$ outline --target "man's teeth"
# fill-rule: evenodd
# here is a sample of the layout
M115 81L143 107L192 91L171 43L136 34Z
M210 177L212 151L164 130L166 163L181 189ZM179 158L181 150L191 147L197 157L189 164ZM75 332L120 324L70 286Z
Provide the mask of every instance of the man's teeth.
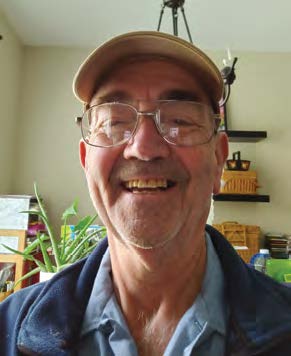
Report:
M133 188L142 189L152 189L163 188L167 188L167 180L165 179L150 179L146 180L136 179L134 180L133 180L125 182L125 187L129 189L135 189Z

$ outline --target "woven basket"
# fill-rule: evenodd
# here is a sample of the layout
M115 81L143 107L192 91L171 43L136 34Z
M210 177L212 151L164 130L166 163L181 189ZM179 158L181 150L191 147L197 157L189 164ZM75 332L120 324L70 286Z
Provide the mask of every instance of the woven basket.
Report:
M233 246L245 262L249 263L250 259L254 254L259 252L260 244L260 239L261 231L259 226L253 225L246 225L240 224L236 222L224 222L221 224L213 224L213 227L223 234L226 238Z
M258 187L257 177L257 173L254 171L236 171L224 170L222 177L222 186L220 192L224 194L255 194Z

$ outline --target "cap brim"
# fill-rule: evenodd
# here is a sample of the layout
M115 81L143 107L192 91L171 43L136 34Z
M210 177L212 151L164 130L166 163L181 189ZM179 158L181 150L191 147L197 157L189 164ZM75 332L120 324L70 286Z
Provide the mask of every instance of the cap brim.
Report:
M91 53L80 67L74 78L73 89L75 96L82 102L89 103L97 87L104 75L112 69L114 65L127 58L138 56L148 55L168 58L178 62L187 67L189 71L195 75L207 91L213 101L217 103L221 100L223 93L223 80L219 70L209 57L203 52L192 44L176 36L156 31L141 31L124 34L116 37L106 42Z

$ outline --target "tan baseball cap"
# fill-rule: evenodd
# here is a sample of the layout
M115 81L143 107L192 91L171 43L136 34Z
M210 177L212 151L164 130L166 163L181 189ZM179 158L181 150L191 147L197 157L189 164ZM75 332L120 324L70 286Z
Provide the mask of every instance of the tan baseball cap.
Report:
M110 72L118 63L128 58L148 55L166 58L176 61L190 70L201 83L209 95L211 100L217 105L223 95L223 80L220 71L210 58L203 52L192 44L176 36L165 33L154 31L140 31L138 32L132 32L120 35L109 40L94 50L87 58L80 67L75 76L73 83L73 90L76 97L83 103L89 103L98 86L106 74Z

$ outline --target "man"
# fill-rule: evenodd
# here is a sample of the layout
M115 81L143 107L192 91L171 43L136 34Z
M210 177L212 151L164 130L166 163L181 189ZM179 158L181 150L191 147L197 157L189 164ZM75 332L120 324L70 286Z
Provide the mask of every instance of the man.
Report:
M137 32L116 37L93 52L84 63L75 77L74 86L75 95L84 103L84 114L80 121L83 138L80 142L80 157L93 203L107 229L108 237L87 259L68 268L54 277L50 282L27 288L9 298L0 306L1 318L1 354L6 355L176 355L291 355L291 291L247 266L223 237L211 227L205 227L212 195L219 192L221 172L228 153L227 136L218 131L219 121L217 115L223 91L223 83L218 69L206 55L194 46L176 37L158 32Z

